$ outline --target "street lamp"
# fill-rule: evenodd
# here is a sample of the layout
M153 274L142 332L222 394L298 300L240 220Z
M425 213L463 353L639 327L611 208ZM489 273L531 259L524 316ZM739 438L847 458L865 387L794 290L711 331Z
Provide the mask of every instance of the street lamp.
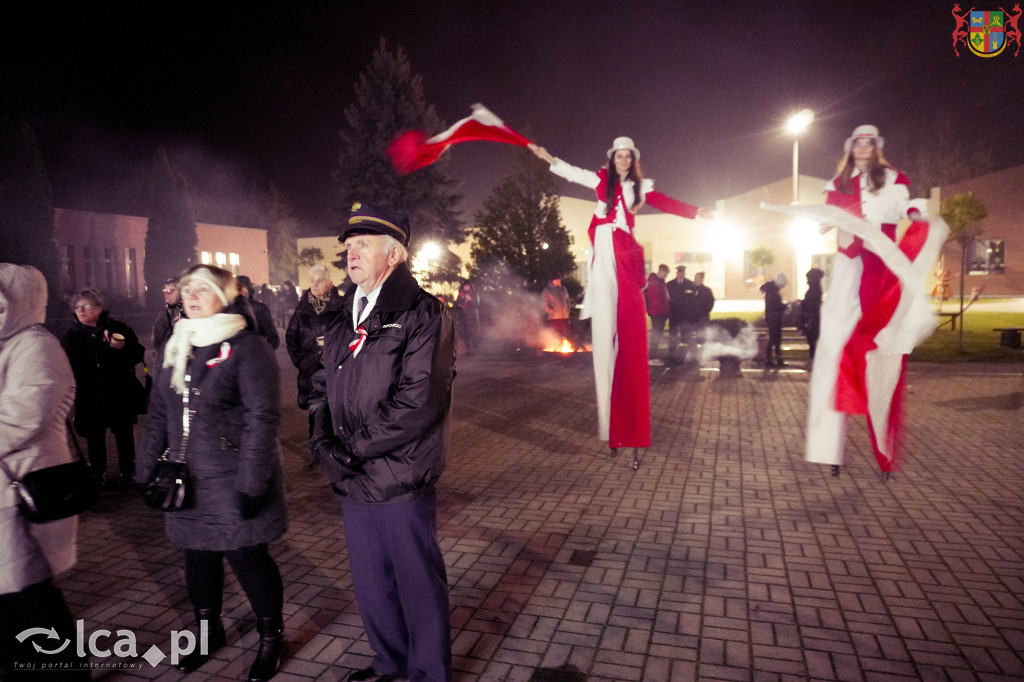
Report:
M814 113L809 109L804 109L799 112L788 119L785 130L794 136L793 151L793 204L799 203L798 174L798 140L799 136L810 124L814 118Z

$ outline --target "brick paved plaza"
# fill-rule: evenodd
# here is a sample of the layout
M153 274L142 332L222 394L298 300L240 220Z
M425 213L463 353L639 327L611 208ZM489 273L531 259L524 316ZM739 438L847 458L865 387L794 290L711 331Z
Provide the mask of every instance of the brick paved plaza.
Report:
M805 371L747 372L731 379L711 369L652 367L653 444L635 473L626 452L613 459L595 437L596 420L589 358L558 359L511 355L459 359L454 448L440 490L440 536L449 572L456 681L873 680L1024 680L1024 466L1021 456L1024 381L1019 366L911 366L905 467L886 484L879 481L862 418L853 420L842 476L801 460L808 380ZM281 349L285 415L282 437L291 521L289 534L272 548L284 576L290 658L275 680L338 680L371 660L353 597L339 506L319 474L302 469L306 418L294 405L294 372ZM59 582L87 636L98 629L134 631L140 655L153 645L169 653L170 632L192 625L180 550L168 545L158 512L145 508L136 494L114 492L81 519L79 565ZM249 669L257 636L247 601L229 570L225 606L229 645L190 679L240 679ZM140 666L130 671L93 673L95 678L180 680L170 664L111 658Z

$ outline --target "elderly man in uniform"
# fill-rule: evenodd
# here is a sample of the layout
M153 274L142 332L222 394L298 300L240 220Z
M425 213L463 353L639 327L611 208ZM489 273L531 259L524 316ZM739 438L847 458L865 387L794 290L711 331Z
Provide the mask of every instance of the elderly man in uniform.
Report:
M350 675L348 681L405 679L438 682L451 680L451 650L448 590L445 566L437 538L437 484L449 449L452 384L456 372L454 323L446 307L418 285L406 263L410 232L408 219L400 213L378 206L356 203L340 237L347 249L348 274L353 283L342 300L327 304L334 311L326 325L321 369L315 373L310 403L314 426L310 449L340 497L355 593L370 646L375 654L371 666Z

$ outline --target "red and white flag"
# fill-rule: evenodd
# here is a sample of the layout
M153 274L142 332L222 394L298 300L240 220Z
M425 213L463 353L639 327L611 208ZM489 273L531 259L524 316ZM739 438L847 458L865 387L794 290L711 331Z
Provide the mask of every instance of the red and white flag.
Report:
M531 142L512 129L480 103L472 105L473 112L470 116L459 121L445 131L428 139L425 131L415 130L399 135L387 148L386 153L398 173L404 175L434 163L451 144L472 141L488 141L499 142L521 146L526 146Z

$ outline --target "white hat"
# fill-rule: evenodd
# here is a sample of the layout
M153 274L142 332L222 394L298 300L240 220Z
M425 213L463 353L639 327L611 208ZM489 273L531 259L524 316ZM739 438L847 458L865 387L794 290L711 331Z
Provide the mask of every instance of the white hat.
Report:
M632 151L636 159L640 159L640 152L635 146L632 138L626 136L616 137L613 143L612 148L607 151L608 158L611 158L615 151L622 149L627 149Z
M781 288L785 287L788 281L786 274L780 272L775 276L774 280L773 280L777 288L781 289Z
M854 140L862 138L872 138L877 149L881 151L884 146L884 139L879 135L877 127L870 125L861 125L856 128L850 138L847 139L844 144L844 153L849 154Z

